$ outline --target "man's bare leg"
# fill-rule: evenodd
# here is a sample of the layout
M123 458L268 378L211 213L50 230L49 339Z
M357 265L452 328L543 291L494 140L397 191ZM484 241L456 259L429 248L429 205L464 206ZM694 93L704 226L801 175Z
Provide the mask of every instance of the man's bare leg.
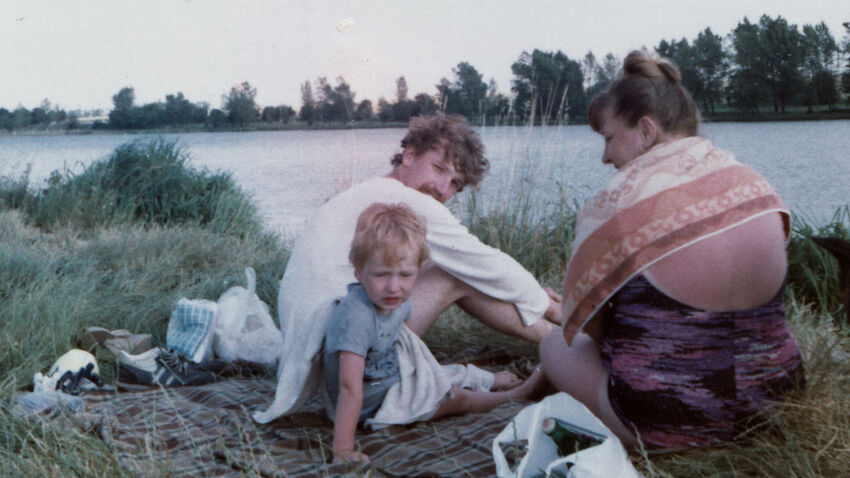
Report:
M533 342L538 343L553 329L552 324L542 318L530 326L525 326L515 306L486 295L448 274L432 264L420 269L411 297L413 308L411 317L407 322L408 328L421 337L426 333L440 314L455 302L466 312L489 327L497 331Z

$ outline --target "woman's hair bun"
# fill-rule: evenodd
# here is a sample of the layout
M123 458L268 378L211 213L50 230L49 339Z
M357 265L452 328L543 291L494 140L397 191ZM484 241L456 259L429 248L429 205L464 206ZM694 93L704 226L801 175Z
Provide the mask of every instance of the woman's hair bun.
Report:
M653 57L644 50L634 50L628 54L624 61L623 70L624 76L638 76L653 79L662 77L668 81L675 83L680 82L681 76L676 66L666 59L662 58Z

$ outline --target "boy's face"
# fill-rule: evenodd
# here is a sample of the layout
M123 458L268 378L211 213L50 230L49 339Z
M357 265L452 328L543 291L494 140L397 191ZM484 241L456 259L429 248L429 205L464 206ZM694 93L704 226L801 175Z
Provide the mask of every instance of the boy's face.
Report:
M367 295L379 314L385 315L390 313L402 304L410 297L419 268L416 251L408 249L401 251L401 259L397 264L389 265L384 260L384 254L382 250L376 250L365 264L360 269L355 271L355 276L365 289Z

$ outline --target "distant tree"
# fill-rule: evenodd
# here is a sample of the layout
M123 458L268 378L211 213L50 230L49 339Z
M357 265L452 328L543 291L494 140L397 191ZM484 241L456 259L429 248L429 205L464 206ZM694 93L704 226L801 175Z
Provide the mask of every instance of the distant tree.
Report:
M846 56L846 61L845 68L841 76L842 92L850 98L850 22L845 22L843 25L845 29L845 35L843 41L843 50Z
M452 99L453 91L452 84L447 78L443 77L435 87L437 90L437 100L439 111L443 112L447 112L447 105L456 101Z
M532 122L539 121L544 124L585 118L587 101L583 85L584 75L578 62L571 60L562 52L546 52L535 49L531 54L523 52L520 57L511 67L514 76L512 90L515 94L514 101L514 110L522 121L528 120Z
M341 122L345 122L352 121L354 117L355 103L355 94L351 89L349 84L345 82L344 77L337 77L337 84L334 88L328 82L326 77L321 77L317 79L317 111L318 115L324 122L329 123L336 121Z
M599 65L592 53L588 52L583 63L585 69L585 80L590 81L589 85L586 90L586 98L591 99L605 89L618 73L620 68L620 60L610 52L603 58L603 64ZM588 56L592 57L588 62ZM592 65L596 63L595 67Z
M80 127L79 117L77 115L73 114L69 114L66 120L65 121L65 128L70 130L77 129Z
M407 122L411 116L415 114L416 103L408 98L408 86L404 76L400 76L396 81L396 101L392 106L392 116L393 120Z
M356 93L352 91L350 86L341 75L337 79L337 83L334 89L334 101L337 106L336 109L338 113L336 116L339 121L353 121L356 102L355 99Z
M722 102L724 87L729 70L728 56L723 47L722 38L712 32L710 28L706 28L704 31L700 32L692 44L693 64L696 77L695 81L699 83L698 94L694 94L694 99L701 104L703 109L711 113L715 112L716 105Z
M400 76L396 81L396 103L402 103L408 100L408 88L406 80L404 76Z
M28 128L32 123L32 116L29 110L28 110L22 106L18 106L12 114L12 129L21 129Z
M393 111L392 104L388 102L385 98L381 97L378 101L378 111L377 115L379 120L382 122L387 122L393 120Z
M202 123L206 122L208 114L209 114L210 106L207 102L197 102L192 105L192 122L197 123Z
M12 131L14 128L13 123L13 113L8 110L4 108L0 108L0 128L5 129L8 131Z
M587 90L596 82L601 68L598 63L595 56L592 51L588 51L582 61L583 81L584 86Z
M611 53L609 53L604 57L602 66L599 72L599 76L597 77L597 81L608 83L612 81L620 73L621 67L621 61L617 56Z
M686 39L683 38L678 41L672 40L669 44L666 40L662 40L656 50L659 55L672 61L677 67L681 76L681 84L692 94L695 99L703 97L703 85L699 78L695 63L695 53L692 47Z
M360 121L368 121L373 119L374 114L371 100L365 99L356 106L355 112L355 120Z
M837 102L836 78L832 67L836 63L837 55L840 50L836 42L825 23L821 22L817 25L803 25L803 56L802 67L806 86L805 103L811 113L813 105L831 105Z
M250 83L246 81L232 87L229 93L222 96L222 109L227 112L228 121L232 124L238 126L243 126L248 123L256 120L258 115L255 99L257 92L256 88L251 87Z
M278 107L280 111L280 121L284 124L288 124L292 118L296 116L296 111L290 106L286 105L282 105Z
M414 97L414 107L413 116L421 116L432 115L439 111L439 106L432 96L421 92Z
M300 109L299 115L301 119L311 125L315 119L316 115L316 102L313 93L312 86L309 80L301 85L301 89L302 105Z
M208 123L212 128L218 128L224 125L227 121L227 117L223 111L217 108L211 110L208 119Z
M741 111L746 112L757 112L761 103L767 99L767 82L762 73L767 67L761 52L759 25L751 23L746 17L736 27L730 35L733 51L733 60L727 93L727 102Z
M165 104L158 102L146 104L140 107L133 108L133 111L131 127L136 128L149 128L161 126L168 124L168 119Z
M487 86L483 79L482 75L468 62L460 62L453 71L455 75L455 80L453 84L453 88L455 100L453 104L447 105L447 111L451 113L457 113L465 116L471 119L477 119L483 112L483 105L487 92Z
M285 105L278 106L270 106L263 108L261 115L261 120L268 123L279 122L285 124L289 122L291 118L295 116L295 112L292 107Z
M484 101L484 120L490 122L497 122L504 121L508 116L510 109L510 102L508 98L498 92L498 86L495 80L491 78L488 84L487 95Z
M763 14L758 24L751 24L745 19L733 32L733 44L735 48L735 60L741 70L738 76L733 72L730 84L733 88L738 88L751 98L749 102L751 107L755 88L765 91L774 111L780 113L785 113L786 107L803 87L802 76L800 72L804 50L802 36L795 25L789 25L787 21L780 16L775 19Z
M32 126L43 128L49 126L52 122L56 120L57 115L57 111L54 111L50 102L48 99L44 99L38 107L34 108L30 111L30 122Z
M132 126L133 120L133 105L135 97L133 87L124 87L112 97L114 107L109 114L109 125L113 128L127 128Z
M261 114L261 120L268 123L280 121L280 111L278 107L272 106L264 107Z
M182 92L178 92L176 96L171 94L166 95L165 102L165 116L166 124L173 125L181 125L191 123L196 119L194 113L194 106L184 96Z

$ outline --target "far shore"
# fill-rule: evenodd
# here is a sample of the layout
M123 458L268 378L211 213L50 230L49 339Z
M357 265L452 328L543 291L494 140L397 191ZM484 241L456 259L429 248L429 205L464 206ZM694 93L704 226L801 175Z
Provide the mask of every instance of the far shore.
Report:
M403 122L360 121L345 123L308 123L300 121L293 121L286 124L257 122L248 124L242 127L229 126L223 127L214 127L204 124L190 124L177 127L164 127L145 129L114 129L106 127L83 127L75 129L30 129L10 131L0 130L0 137L29 136L68 136L72 135L159 134L193 133L245 132L317 130L406 128L408 124ZM804 110L787 112L783 114L770 112L746 113L727 111L717 112L713 114L704 114L702 119L704 123L727 122L769 122L850 120L850 108L843 105L832 110L809 112ZM520 126L519 124L510 124L487 121L486 124L479 122L473 124L477 126ZM570 122L566 125L587 125L583 122ZM553 124L543 125L537 123L532 126L554 126ZM521 126L531 126L523 123Z

